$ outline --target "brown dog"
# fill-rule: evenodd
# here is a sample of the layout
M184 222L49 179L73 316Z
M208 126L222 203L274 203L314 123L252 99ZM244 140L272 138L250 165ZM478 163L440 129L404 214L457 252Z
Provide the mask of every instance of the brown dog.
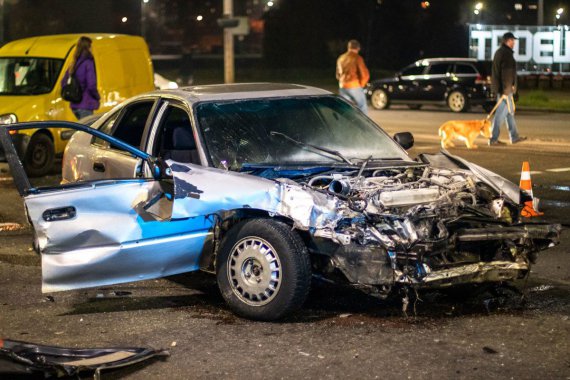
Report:
M446 148L449 146L454 147L455 145L452 140L457 139L465 141L466 145L468 149L477 148L477 146L473 143L477 136L480 134L488 139L491 137L491 123L489 119L485 119L483 120L455 120L449 121L440 126L439 131L439 135L441 139L441 144L442 148Z

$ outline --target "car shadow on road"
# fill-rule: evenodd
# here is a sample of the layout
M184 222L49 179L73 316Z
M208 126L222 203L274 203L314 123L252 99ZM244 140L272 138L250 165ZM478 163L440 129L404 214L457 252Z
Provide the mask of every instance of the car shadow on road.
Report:
M390 297L383 299L368 295L352 287L335 285L315 281L307 300L301 309L278 322L283 323L325 323L342 319L344 324L357 324L364 321L385 324L393 324L399 327L421 324L429 324L436 320L469 316L505 313L545 312L566 315L570 310L570 290L563 284L547 284L537 278L528 282L524 288L521 283L517 287L507 284L483 285L472 285L449 289L417 292L407 291L408 305L404 312L403 299L406 293L402 290L396 290ZM191 318L216 320L218 324L233 324L252 323L233 314L219 293L214 276L203 273L194 273L189 275L168 276L167 280L179 286L176 295L155 295L156 288L151 295L137 296L136 288L126 296L91 297L82 302L74 302L72 309L64 315L92 314L159 309L169 309L173 312L185 313ZM187 295L179 293L188 289Z

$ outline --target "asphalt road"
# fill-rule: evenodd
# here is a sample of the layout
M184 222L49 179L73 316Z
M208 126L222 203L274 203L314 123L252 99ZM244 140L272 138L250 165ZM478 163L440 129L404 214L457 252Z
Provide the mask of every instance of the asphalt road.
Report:
M211 277L200 273L105 288L41 295L41 272L38 258L31 253L29 228L0 232L0 337L69 347L148 346L170 349L171 357L130 368L105 374L103 378L159 378L182 379L246 378L255 379L299 378L426 379L456 378L537 379L570 379L570 235L566 229L560 245L541 254L524 289L524 303L518 290L504 288L448 293L422 294L414 315L403 317L399 301L380 301L351 289L316 283L303 309L287 320L277 323L259 323L237 318L227 309ZM546 219L570 225L570 114L521 113L518 117L521 133L530 137L529 141L514 146L486 147L482 138L479 149L453 148L451 152L497 172L514 181L519 181L522 160L530 160L535 196L540 197ZM412 131L416 137L416 147L409 151L411 155L438 150L437 129L442 122L454 118L481 118L482 114L453 114L436 110L408 111L403 108L387 111L372 111L370 116L389 132ZM25 223L22 205L9 177L0 173L0 223Z

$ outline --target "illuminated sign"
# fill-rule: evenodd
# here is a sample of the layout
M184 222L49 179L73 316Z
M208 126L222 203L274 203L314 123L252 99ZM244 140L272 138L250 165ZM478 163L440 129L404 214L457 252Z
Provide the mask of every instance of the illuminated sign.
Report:
M531 63L541 65L561 64L570 63L570 32L568 26L561 26L557 27L551 26L546 27L542 26L511 26L479 25L470 25L470 56L482 60L492 60L494 52L499 48L502 41L502 35L507 32L511 32L519 39L515 41L514 52L514 56L517 62L524 63Z

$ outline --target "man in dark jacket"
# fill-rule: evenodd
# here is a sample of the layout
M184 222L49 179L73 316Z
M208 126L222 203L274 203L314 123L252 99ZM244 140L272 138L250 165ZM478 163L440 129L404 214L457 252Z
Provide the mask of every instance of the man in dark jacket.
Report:
M516 88L517 72L513 49L516 38L510 31L503 35L503 42L501 46L495 53L492 65L492 91L497 94L499 104L496 110L492 125L492 135L488 145L503 145L504 143L498 140L501 126L506 120L510 138L511 144L517 143L526 140L526 137L522 137L518 135L516 123L514 118L515 106L513 95Z

